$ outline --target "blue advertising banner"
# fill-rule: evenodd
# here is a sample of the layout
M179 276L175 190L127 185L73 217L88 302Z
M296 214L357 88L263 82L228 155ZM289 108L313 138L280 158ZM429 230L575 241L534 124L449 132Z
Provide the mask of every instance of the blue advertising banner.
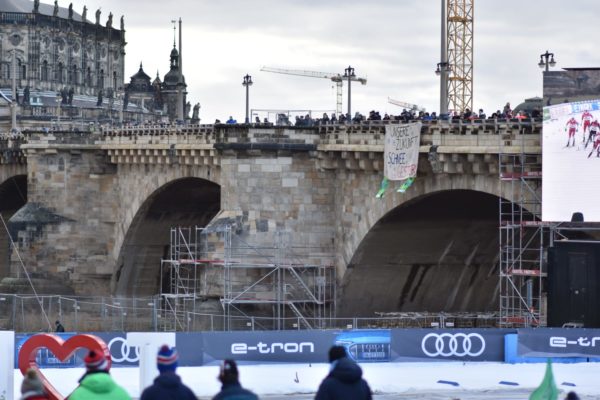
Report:
M176 346L178 350L179 357L178 366L198 366L205 365L204 358L204 342L203 338L206 333L198 332L176 333Z
M267 331L245 332L207 332L202 334L204 353L203 363L207 365L214 364L226 358L249 362L327 362L328 351L334 341L335 331L295 331Z
M446 361L450 360L465 361L504 361L504 335L515 330L503 329L419 329L410 328L408 329L392 329L391 334L392 353L391 361Z
M268 363L272 362L293 363L327 362L329 348L334 344L344 346L350 358L360 363L369 362L445 361L451 360L464 361L504 361L504 335L516 332L509 329L413 329L329 331L306 330L282 331L193 332L176 334L176 344L178 349L180 366L196 366L216 364L222 360L228 358L247 363ZM114 367L138 366L139 362L139 348L127 343L127 334L123 332L92 333L103 339L109 347ZM38 363L42 368L63 367L83 367L84 350L77 351L76 356L62 364L48 350L42 349L38 355ZM15 361L22 343L32 334L17 334L15 342ZM560 337L555 343L569 345L569 341L580 340ZM600 345L600 331L598 337L589 339L590 346ZM64 340L76 333L60 333ZM588 343L581 339L582 344Z
M380 330L357 330L336 332L334 340L334 344L344 346L349 357L356 361L361 363L368 362L391 362L391 337L390 330L386 329Z
M576 329L558 328L536 329L528 328L530 329L518 329L518 344L517 351L519 356L536 357L600 357L600 329Z

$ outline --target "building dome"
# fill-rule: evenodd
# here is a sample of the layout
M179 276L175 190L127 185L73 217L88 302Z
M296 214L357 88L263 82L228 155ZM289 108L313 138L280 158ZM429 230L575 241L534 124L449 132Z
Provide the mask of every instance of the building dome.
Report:
M134 91L152 91L151 78L143 70L142 62L140 63L140 67L137 73L131 76L129 85L128 86L129 90Z
M543 99L539 97L532 97L534 98L529 98L527 99L522 103L515 107L514 112L515 114L520 111L524 111L530 114L535 110L540 111L540 113L543 107Z
M181 83L185 84L185 80L183 76L181 76L178 69L171 69L165 76L163 82L164 86L172 86Z
M163 86L168 89L168 88L173 87L179 84L185 84L185 80L180 71L179 64L179 53L175 46L174 46L170 54L170 60L171 60L169 72L165 76L163 80Z

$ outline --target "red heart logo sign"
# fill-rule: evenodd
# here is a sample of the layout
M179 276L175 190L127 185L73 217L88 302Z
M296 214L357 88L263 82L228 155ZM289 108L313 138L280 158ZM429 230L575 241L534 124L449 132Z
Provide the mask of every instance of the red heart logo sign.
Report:
M104 354L108 362L109 369L111 365L111 359L108 347L104 341L100 338L92 335L84 334L75 335L65 341L58 336L51 334L37 334L28 339L22 346L19 352L18 361L19 368L24 376L27 370L31 368L35 369L39 376L50 399L53 400L64 400L62 396L39 370L36 360L37 351L42 348L47 348L62 362L70 358L77 349L82 348L95 351Z

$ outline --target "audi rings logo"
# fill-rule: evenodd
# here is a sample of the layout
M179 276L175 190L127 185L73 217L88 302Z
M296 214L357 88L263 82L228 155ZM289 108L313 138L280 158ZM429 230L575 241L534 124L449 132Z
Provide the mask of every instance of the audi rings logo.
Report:
M427 356L432 357L442 356L443 357L449 357L453 356L460 357L468 356L472 357L476 357L482 354L485 349L485 340L479 333L458 333L454 334L448 333L428 333L422 340L421 347L423 351Z
M117 363L128 362L133 363L139 361L139 348L135 346L129 346L125 338L121 337L115 337L109 341L108 346L111 355L111 359L113 363Z

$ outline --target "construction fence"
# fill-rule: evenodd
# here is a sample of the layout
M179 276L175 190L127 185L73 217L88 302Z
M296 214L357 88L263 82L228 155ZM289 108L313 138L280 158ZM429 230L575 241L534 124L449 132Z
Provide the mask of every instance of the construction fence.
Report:
M110 331L118 332L131 331L249 331L289 330L322 329L456 328L478 328L499 327L498 313L381 313L374 317L336 318L321 318L307 319L309 325L300 317L279 318L275 317L237 316L223 314L187 312L179 317L181 323L168 330L166 325L161 323L161 319L172 317L164 315L161 296L134 298L110 297L41 296L9 294L0 294L0 330L13 330L19 332L46 332L55 330L55 321L60 321L67 331L87 332Z

